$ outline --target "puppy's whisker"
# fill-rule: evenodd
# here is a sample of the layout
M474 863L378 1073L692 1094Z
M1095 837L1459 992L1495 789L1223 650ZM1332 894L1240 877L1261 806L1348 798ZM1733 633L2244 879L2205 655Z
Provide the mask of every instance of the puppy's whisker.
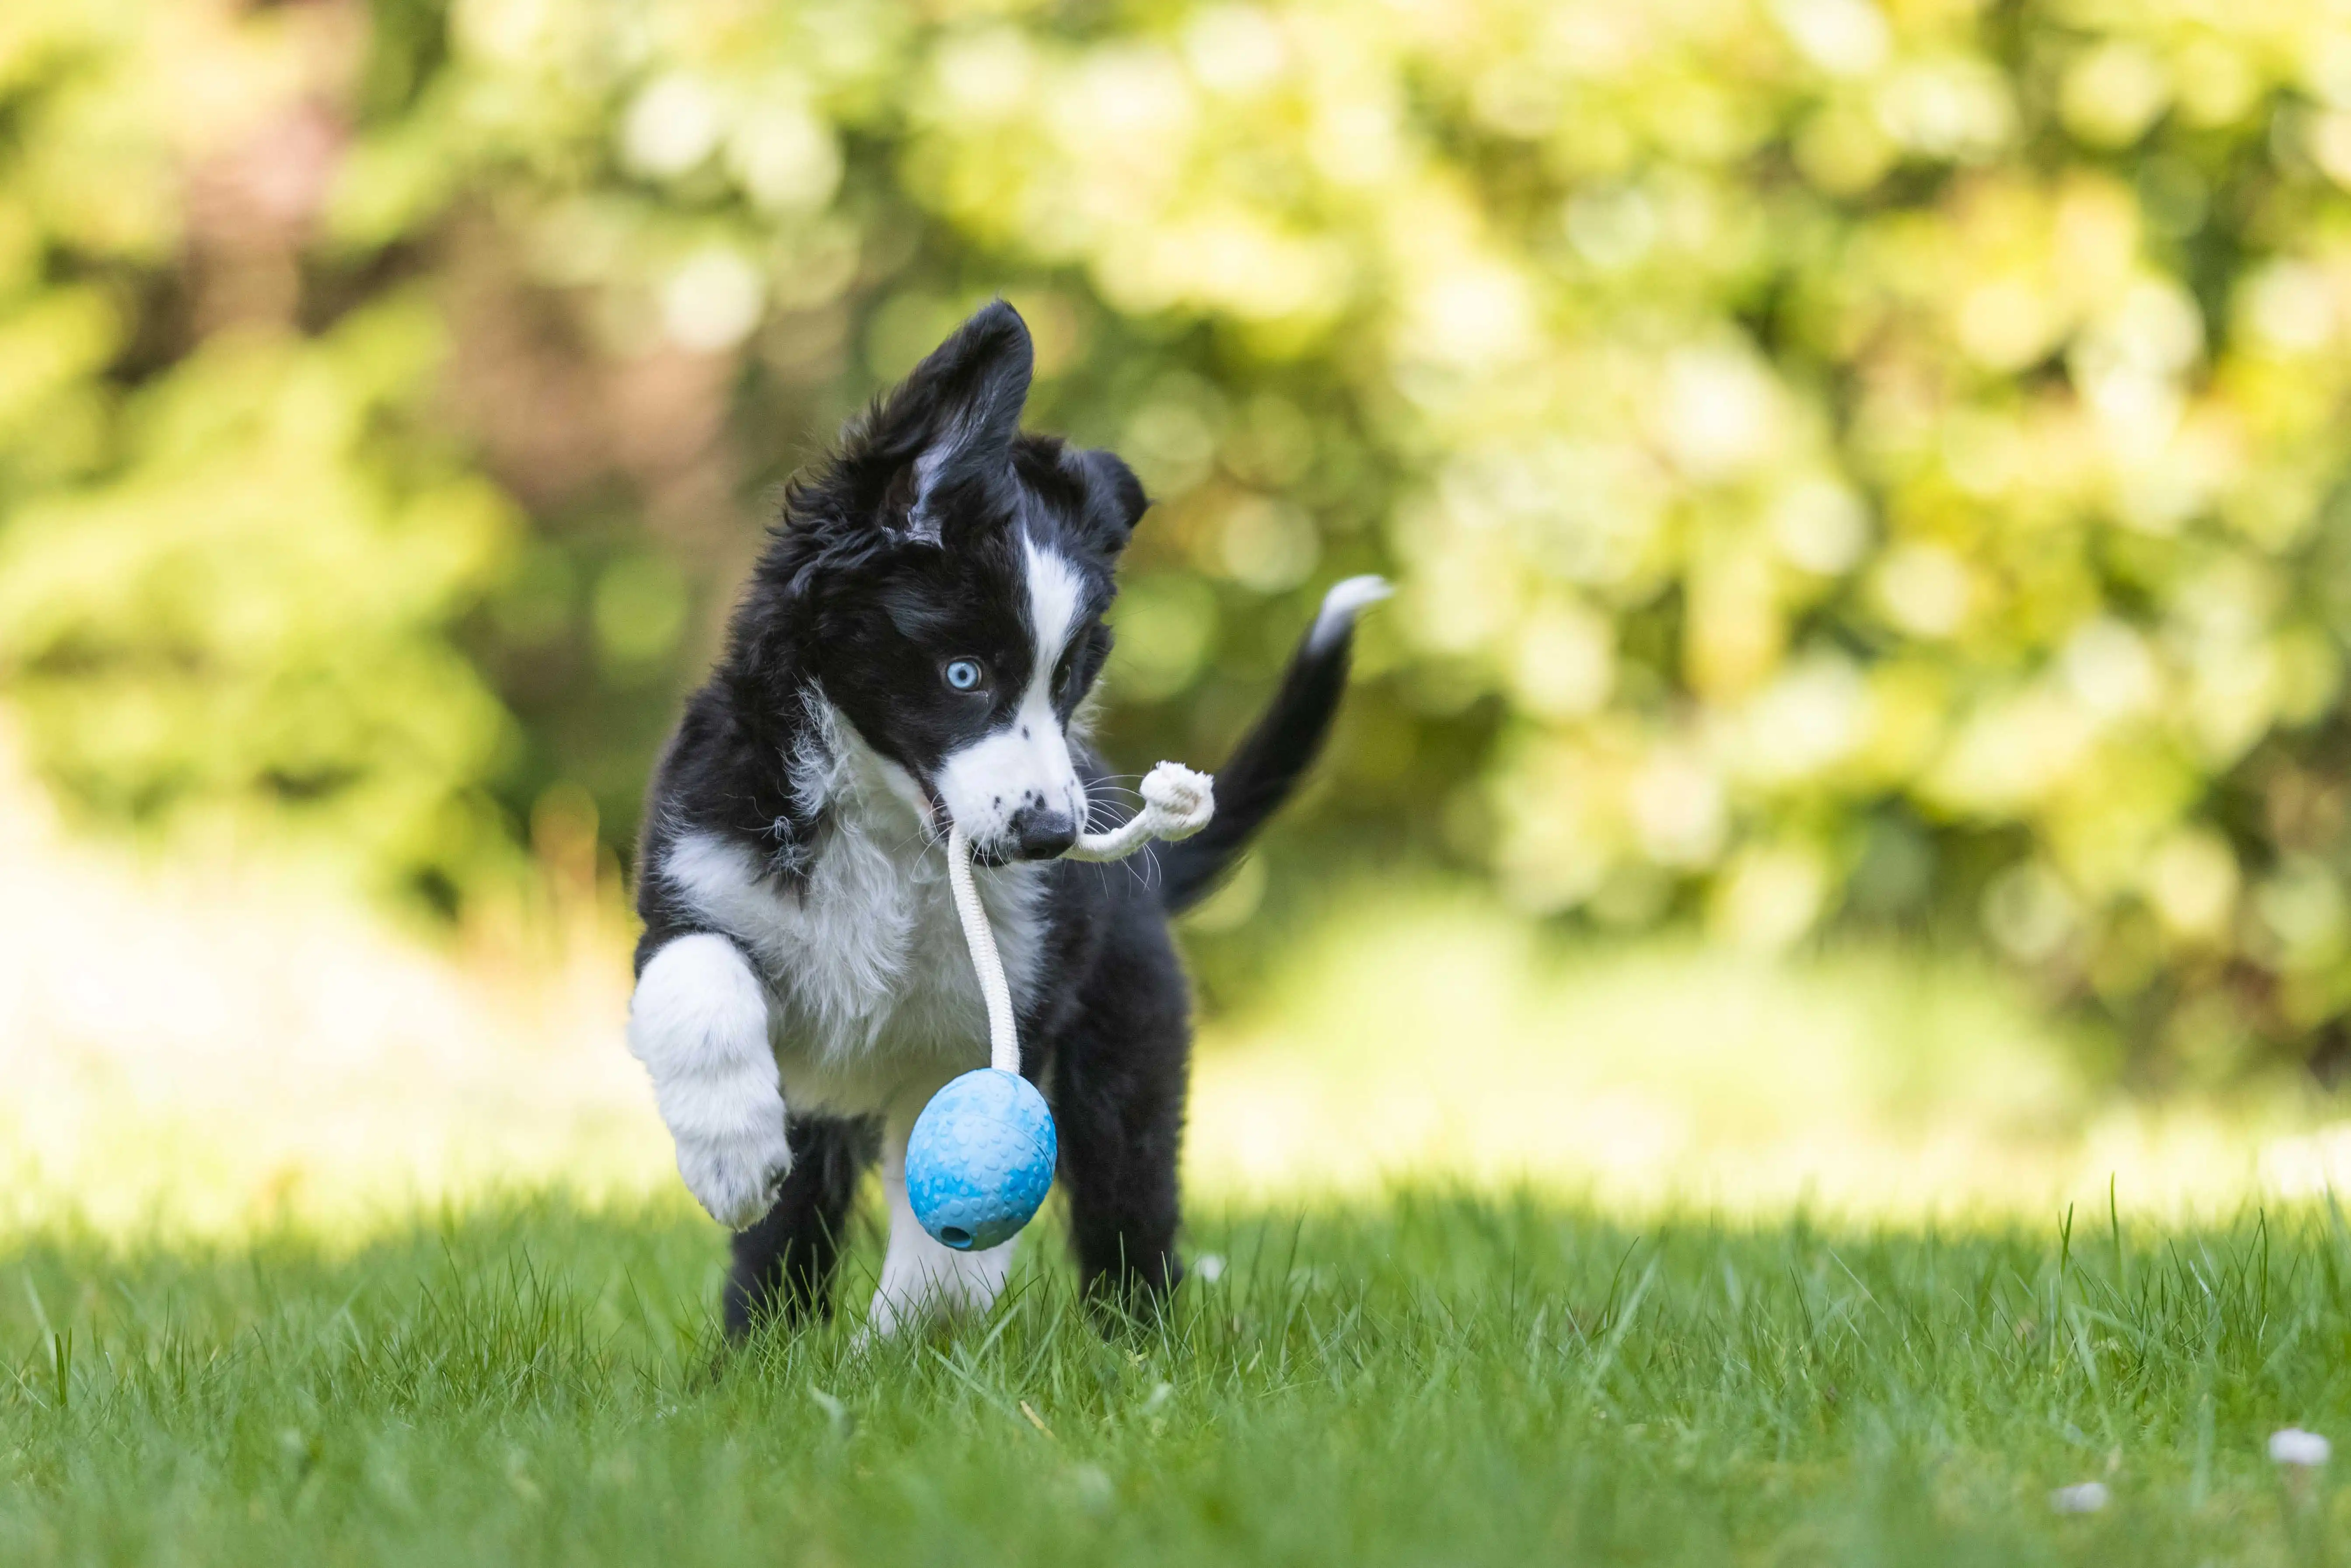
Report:
M1140 805L1141 798L1138 792L1113 787L1096 787L1086 791L1084 795L1090 813L1107 806L1125 804Z

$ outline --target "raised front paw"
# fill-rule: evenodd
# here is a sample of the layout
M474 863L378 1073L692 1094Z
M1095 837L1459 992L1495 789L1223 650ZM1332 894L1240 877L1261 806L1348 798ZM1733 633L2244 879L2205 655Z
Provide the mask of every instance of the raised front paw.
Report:
M662 1114L676 1144L678 1167L693 1196L719 1222L739 1229L764 1216L792 1162L785 1134L786 1112L768 1036L768 1017L764 989L740 950L725 936L707 932L684 935L663 946L644 967L632 1006L628 1037L631 1051L648 1069Z
M774 1204L778 1190L793 1164L780 1113L771 1127L759 1127L720 1138L678 1138L677 1165L687 1187L712 1218L731 1229L743 1229L761 1218Z

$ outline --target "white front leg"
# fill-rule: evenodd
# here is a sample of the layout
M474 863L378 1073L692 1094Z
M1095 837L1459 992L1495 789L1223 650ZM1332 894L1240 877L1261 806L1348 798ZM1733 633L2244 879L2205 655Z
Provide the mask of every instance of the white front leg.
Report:
M882 1169L890 1221L886 1250L869 1319L872 1331L885 1335L929 1317L986 1312L1006 1283L1016 1239L984 1250L960 1251L946 1247L924 1230L911 1209L905 1177L905 1153L917 1104L909 1112L893 1112L883 1144Z
M628 1037L631 1051L650 1071L661 1114L675 1140L679 1170L690 1190L715 1219L735 1229L748 1226L766 1213L792 1163L764 991L742 953L724 936L704 933L678 937L661 948L644 967L632 1001Z

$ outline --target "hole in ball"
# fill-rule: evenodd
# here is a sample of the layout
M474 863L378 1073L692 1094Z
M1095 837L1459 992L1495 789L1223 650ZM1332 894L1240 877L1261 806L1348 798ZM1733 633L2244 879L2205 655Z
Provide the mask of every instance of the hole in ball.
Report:
M969 1247L973 1239L972 1233L959 1227L949 1226L941 1228L940 1239L951 1248L965 1249Z

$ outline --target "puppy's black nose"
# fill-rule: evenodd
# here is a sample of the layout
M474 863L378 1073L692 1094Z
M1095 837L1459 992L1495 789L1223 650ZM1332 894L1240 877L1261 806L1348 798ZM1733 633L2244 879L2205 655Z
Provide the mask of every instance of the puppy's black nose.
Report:
M1041 806L1024 806L1014 813L1009 823L1010 835L1022 859L1043 860L1054 858L1067 852L1076 841L1077 827L1071 814Z

